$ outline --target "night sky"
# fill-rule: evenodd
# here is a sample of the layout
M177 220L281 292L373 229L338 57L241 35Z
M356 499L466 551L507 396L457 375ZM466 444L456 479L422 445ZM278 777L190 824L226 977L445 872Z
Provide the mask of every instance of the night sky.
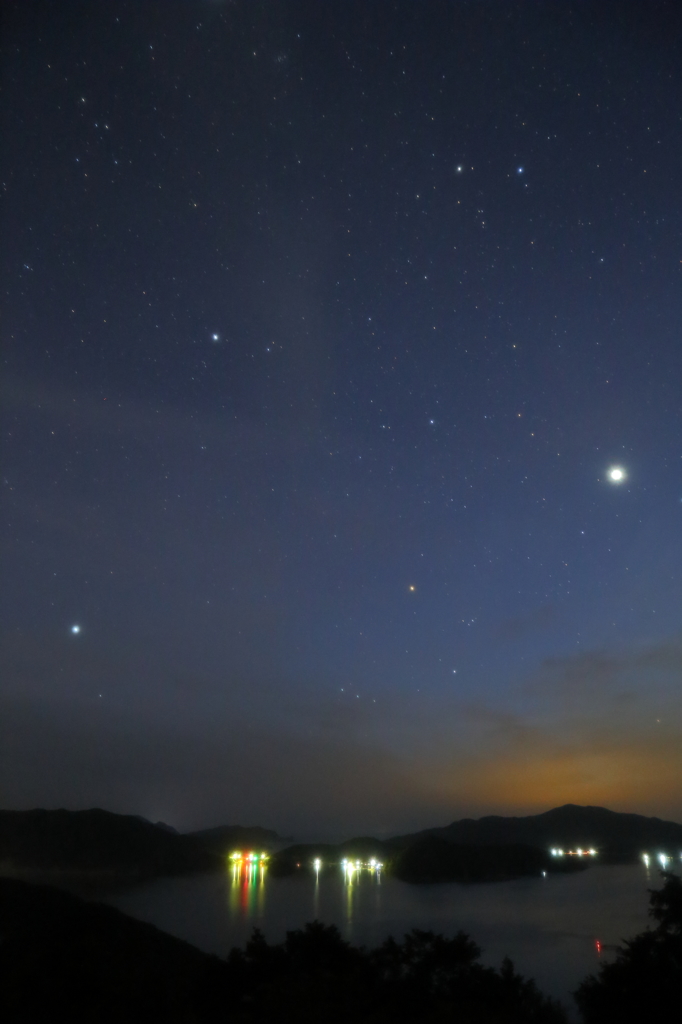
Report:
M187 827L256 823L301 836L396 832L487 813L536 813L569 801L682 819L682 65L679 3L515 0L148 0L100 2L17 0L4 4L2 142L3 573L0 770L3 807L103 807Z

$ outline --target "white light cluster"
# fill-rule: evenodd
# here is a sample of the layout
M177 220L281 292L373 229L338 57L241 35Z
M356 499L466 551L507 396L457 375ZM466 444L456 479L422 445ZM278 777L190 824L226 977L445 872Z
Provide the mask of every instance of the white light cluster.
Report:
M579 847L574 850L565 851L560 848L552 848L550 851L551 855L556 857L571 856L597 856L597 850L593 848L585 849Z
M352 877L354 873L358 873L363 869L378 873L380 872L384 865L375 858L372 858L368 861L364 862L360 860L353 860L345 858L341 861L342 869L347 878Z
M657 854L653 855L660 865L663 870L674 860L674 857L664 852L658 852ZM642 853L642 860L647 869L650 865L652 857L649 853ZM680 860L682 860L682 851L680 854Z

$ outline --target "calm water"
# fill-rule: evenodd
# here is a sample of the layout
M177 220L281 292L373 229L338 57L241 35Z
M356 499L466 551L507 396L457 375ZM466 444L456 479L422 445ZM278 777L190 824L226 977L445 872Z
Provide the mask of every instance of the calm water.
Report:
M243 945L255 926L261 929L270 941L281 941L286 931L314 919L336 924L344 936L355 944L377 945L390 934L398 938L413 926L449 934L463 928L483 949L483 961L496 966L508 954L522 973L535 979L542 990L571 1005L570 993L599 963L594 940L613 945L643 929L648 921L648 887L659 887L661 877L639 865L595 866L581 873L467 886L457 884L411 885L384 876L380 878L367 873L347 885L340 874L322 875L318 882L308 877L273 878L235 879L228 873L158 880L103 898L136 918L150 922L208 952L224 955L235 945Z

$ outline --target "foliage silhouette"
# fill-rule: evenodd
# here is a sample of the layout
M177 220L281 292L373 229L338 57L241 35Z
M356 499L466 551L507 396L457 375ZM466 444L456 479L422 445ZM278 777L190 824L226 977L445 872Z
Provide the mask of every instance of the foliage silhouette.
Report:
M460 1024L566 1024L561 1006L541 995L534 983L519 976L508 959L499 971L479 964L480 950L463 932L450 939L428 932L413 930L399 943L390 938L374 951L355 948L343 939L336 928L313 922L301 930L289 932L283 944L270 946L257 930L243 952L234 949L227 962L238 1007L234 1019L247 1024L270 1021L295 1022L325 1021L331 1024L409 1022L428 1024L455 1018Z
M670 873L663 873L664 883L661 889L650 891L650 915L659 923L655 929L647 929L626 942L619 949L615 961L601 965L598 976L589 976L578 989L574 995L585 1024L633 1024L656 1019L659 1015L668 1020L671 1010L679 1014L682 1004L682 879Z

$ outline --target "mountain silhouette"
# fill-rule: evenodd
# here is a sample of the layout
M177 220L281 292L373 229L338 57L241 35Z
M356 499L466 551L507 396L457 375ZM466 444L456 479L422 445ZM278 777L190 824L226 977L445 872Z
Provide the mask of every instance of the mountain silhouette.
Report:
M567 804L543 813L524 817L487 816L479 819L463 819L446 826L426 829L415 833L393 837L388 842L397 848L406 848L427 837L437 837L450 843L464 845L494 845L521 844L544 848L596 848L602 861L630 860L646 852L653 854L660 850L676 856L682 849L682 824L641 815L616 812L600 807Z
M11 869L26 869L38 872L74 872L110 874L120 876L139 877L206 869L217 866L219 859L196 838L179 834L162 823L154 824L141 817L115 814L101 809L93 809L80 811L35 809L27 811L0 811L0 862Z

